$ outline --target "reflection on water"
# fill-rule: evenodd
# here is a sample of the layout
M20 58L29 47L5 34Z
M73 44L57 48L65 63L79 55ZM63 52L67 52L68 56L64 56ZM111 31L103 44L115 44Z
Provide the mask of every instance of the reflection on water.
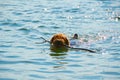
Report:
M67 53L50 53L50 55L52 58L58 65L53 66L54 69L56 69L60 70L60 67L62 69L66 67L64 66L68 63L64 61L66 59L67 55Z
M69 49L65 47L57 48L56 48L52 46L50 46L50 50L53 52L58 53L67 52L68 50Z
M119 67L120 61L120 24L120 20L119 18L120 14L119 12L120 8L119 4L119 0L113 0L115 1L109 0L70 0L28 0L0 0L0 57L0 80L120 80L120 65ZM96 53L92 53L84 51L78 50L68 50L66 49L58 50L50 48L49 43L40 44L36 44L36 42L42 43L40 42L44 41L39 38L43 37L48 40L56 33L62 33L66 34L70 39L73 34L77 33L81 42L80 45L74 46L80 48L85 48L98 51Z
M62 53L51 53L50 55L54 57L56 56L57 58L57 55L59 59L59 56L63 56L68 54Z

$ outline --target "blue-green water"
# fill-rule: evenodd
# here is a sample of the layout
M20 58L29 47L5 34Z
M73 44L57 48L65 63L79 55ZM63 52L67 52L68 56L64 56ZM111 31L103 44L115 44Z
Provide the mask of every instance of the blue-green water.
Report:
M120 16L120 0L0 0L0 80L120 80L120 21L118 17ZM70 50L66 52L56 53L51 51L49 47L51 46L47 43L41 44L36 44L36 42L42 42L43 40L39 38L42 37L49 39L55 34L60 32L65 33L69 38L75 33L79 34L80 38L85 41L76 47L83 47L95 50L98 52L96 53L91 53L83 51L74 50Z

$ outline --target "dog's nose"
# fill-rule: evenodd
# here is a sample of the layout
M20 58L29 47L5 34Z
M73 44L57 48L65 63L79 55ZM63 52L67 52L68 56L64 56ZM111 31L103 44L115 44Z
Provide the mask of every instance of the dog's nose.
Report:
M63 46L64 45L62 41L60 40L55 40L53 44L55 46Z

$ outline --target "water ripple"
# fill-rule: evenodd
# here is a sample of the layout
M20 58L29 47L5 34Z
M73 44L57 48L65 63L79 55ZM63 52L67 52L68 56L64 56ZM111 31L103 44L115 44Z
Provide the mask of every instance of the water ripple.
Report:
M0 24L2 26L6 26L7 25L13 27L19 27L23 26L23 24L17 23L4 22Z
M21 64L25 63L32 64L38 64L39 62L26 61L6 61L2 60L1 59L0 64Z
M112 68L116 68L120 69L120 66L111 66Z
M83 79L88 80L102 80L102 76L84 76L80 79L82 79L85 80Z
M6 68L0 68L0 72L6 72L4 71L9 72L15 72L15 70ZM1 79L0 78L0 80L1 80Z
M22 15L24 15L20 12L13 12L13 14L17 16Z
M45 28L47 27L43 25L39 25L41 26L38 26L38 28Z
M0 80L14 80L16 79L6 78L0 78Z
M21 46L16 46L14 47L19 48L30 49L30 50L35 48L32 47L22 46Z
M40 59L33 59L31 60L38 61L45 61L45 59L38 58Z
M31 20L24 19L20 21L27 22L31 22Z
M37 72L48 73L75 73L72 71L67 70L59 71L49 71L37 70Z
M31 74L28 76L35 78L44 79L47 78L36 74Z
M12 6L16 6L18 5L8 4L0 4L1 7L8 7Z
M101 72L101 74L112 75L114 75L119 76L120 74L120 72Z
M29 34L31 30L26 28L19 28L21 29L17 29L25 34Z
M8 61L2 60L1 59L0 64L29 64L42 65L47 65L51 66L55 65L59 65L59 64L51 62L43 62L39 61L41 62L36 61L38 62L32 61Z
M9 51L0 51L0 53L7 53Z
M67 66L71 67L84 67L82 65L76 64L72 64Z
M16 58L14 59L21 57L19 56L6 56L4 57L11 58Z
M26 28L21 28L17 30L29 32L30 30Z
M69 9L64 12L76 13L79 13L80 12L79 8L71 8L73 9Z
M12 45L6 45L2 44L4 45L0 45L1 48L5 47L6 48L12 47Z

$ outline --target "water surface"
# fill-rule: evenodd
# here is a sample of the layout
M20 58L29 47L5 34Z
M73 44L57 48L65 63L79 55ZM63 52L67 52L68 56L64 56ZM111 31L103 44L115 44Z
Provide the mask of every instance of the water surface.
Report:
M28 0L0 0L0 80L120 80L120 24L120 0ZM40 44L36 44L36 42L40 42L44 41L39 37L43 37L49 40L54 34L60 32L64 33L70 38L75 33L79 34L80 38L84 40L82 44L76 47L81 47L90 49L98 51L95 53L91 53L83 51L77 50L69 50L66 52L56 53L51 51L49 47L50 47L48 43Z

